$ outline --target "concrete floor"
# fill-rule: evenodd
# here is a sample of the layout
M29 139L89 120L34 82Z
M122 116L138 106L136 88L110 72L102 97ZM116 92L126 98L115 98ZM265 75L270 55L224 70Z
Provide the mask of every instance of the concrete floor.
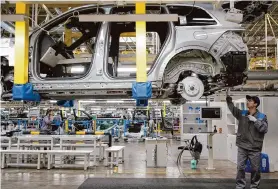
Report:
M84 182L87 178L94 177L114 177L137 178L147 178L151 177L168 178L179 178L183 177L192 178L235 178L236 172L236 165L228 161L221 160L215 160L215 170L211 171L206 170L207 160L201 160L198 165L198 170L190 170L190 161L184 160L182 163L182 170L179 170L176 164L176 160L178 153L177 147L181 143L177 141L171 141L170 147L168 151L169 153L167 168L146 168L145 155L145 148L144 143L133 142L125 143L115 143L114 145L126 145L125 156L125 160L124 164L120 164L118 168L108 168L103 166L101 162L97 167L93 167L86 171L79 169L56 169L48 170L44 169L38 170L34 168L7 168L1 170L1 189L16 189L18 188L29 189L39 188L42 189L75 189ZM278 179L278 171L277 173L262 174L263 179ZM247 178L251 177L248 173Z

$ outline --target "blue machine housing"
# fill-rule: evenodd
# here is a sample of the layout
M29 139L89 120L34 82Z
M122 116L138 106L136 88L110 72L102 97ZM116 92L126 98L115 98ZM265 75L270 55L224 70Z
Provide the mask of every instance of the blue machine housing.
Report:
M25 84L15 84L12 89L13 99L13 100L20 101L22 100L27 101L37 101L37 102L41 100L39 93L33 90L33 85L31 83L27 83Z
M151 98L152 94L152 87L151 82L133 82L132 87L132 99L133 97L136 101L136 106L148 106L148 99Z

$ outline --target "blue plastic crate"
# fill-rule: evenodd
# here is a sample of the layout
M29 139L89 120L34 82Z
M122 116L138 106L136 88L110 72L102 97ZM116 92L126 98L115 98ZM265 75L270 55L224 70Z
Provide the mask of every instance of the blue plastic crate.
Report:
M261 153L261 158L260 167L261 173L268 173L269 171L269 158L267 154L263 153ZM246 165L245 172L246 172L250 173L251 171L251 165L249 160L248 158Z

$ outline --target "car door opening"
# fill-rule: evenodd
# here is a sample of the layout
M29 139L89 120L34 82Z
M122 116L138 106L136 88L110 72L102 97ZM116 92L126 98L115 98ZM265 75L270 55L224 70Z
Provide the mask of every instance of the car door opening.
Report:
M129 77L134 78L136 77L136 31L135 22L111 22L109 26L109 33L110 37L108 58L107 63L107 71L110 76L116 78L125 78ZM147 71L149 71L154 64L156 59L159 55L164 46L164 45L169 34L169 22L146 22L146 43L147 65ZM135 6L130 6L128 7L120 7L112 9L112 14L134 14L135 10ZM164 9L156 6L147 6L146 14L165 14L166 12Z
M93 62L92 62L95 52L95 48L97 40L98 32L102 24L101 22L79 22L78 18L74 16L70 15L65 17L48 27L48 32L42 31L39 35L38 42L38 46L35 50L38 54L35 64L37 65L36 69L39 77L46 79L59 79L63 78L67 79L84 77L88 73ZM97 11L94 7L90 9L81 11L80 13L93 14L97 14Z

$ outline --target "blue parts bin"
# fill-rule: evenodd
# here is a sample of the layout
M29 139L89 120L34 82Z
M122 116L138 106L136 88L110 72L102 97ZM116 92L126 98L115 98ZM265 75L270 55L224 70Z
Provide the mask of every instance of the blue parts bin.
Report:
M13 100L18 101L24 100L25 101L37 101L37 102L41 100L39 93L33 90L33 85L31 83L27 83L25 84L15 84L12 89L13 99Z
M200 107L196 107L195 109L195 113L200 113Z
M199 123L200 118L195 118L195 122L198 123Z
M261 173L268 173L269 171L269 158L267 154L263 153L261 153L261 157L260 168ZM248 158L246 165L245 172L246 172L250 173L252 169L251 166L249 159Z

